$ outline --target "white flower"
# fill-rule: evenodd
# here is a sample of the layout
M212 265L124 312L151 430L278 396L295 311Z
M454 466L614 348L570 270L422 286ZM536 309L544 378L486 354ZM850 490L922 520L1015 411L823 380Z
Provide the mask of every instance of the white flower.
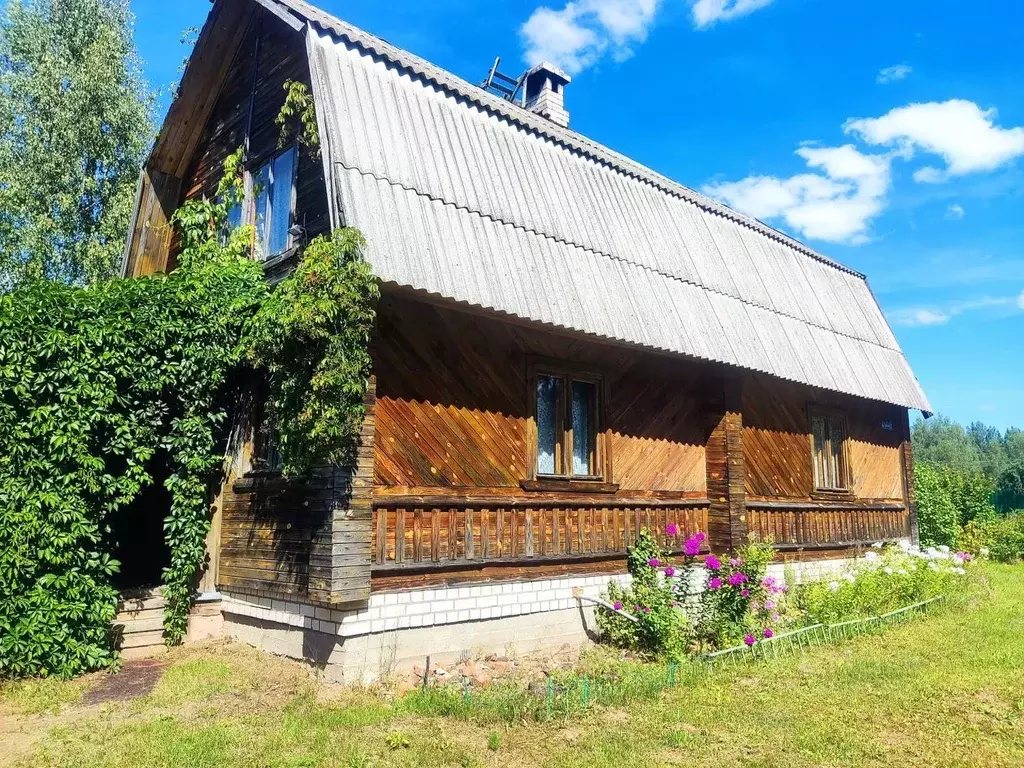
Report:
M933 571L937 572L940 570L938 565L934 562L930 562L928 565L928 568Z
M841 587L838 581L831 581L828 587L830 591L835 592Z
M902 568L897 571L897 574L904 576L909 575L908 571Z
M951 570L958 575L964 575L966 574L966 570L964 568L960 567L956 567Z
M878 556L877 552L870 551L864 554L864 559L870 562L877 560L879 556Z
M845 572L842 576L842 578L851 583L856 582L856 575L852 572Z
M884 546L882 542L876 542L871 546L875 549L880 549Z
M985 547L981 547L979 550L979 554L983 557L988 557L989 555L989 549Z
M899 548L905 552L910 552L912 548L911 543L907 540L903 539L898 542Z
M948 554L950 552L950 548L948 546L944 545L939 545L938 550L944 554Z
M894 572L892 568L890 567L885 567L884 569L884 573L888 575L892 575Z

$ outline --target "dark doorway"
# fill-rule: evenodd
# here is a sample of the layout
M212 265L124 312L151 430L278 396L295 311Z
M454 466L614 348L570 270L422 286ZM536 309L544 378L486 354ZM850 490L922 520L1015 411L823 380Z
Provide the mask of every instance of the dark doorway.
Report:
M112 556L121 563L120 571L113 577L113 585L121 591L145 587L160 586L162 570L170 564L170 552L165 542L164 522L170 510L171 496L164 483L170 473L165 457L159 454L154 457L151 470L154 482L146 487L132 503L117 510L110 518L109 550Z

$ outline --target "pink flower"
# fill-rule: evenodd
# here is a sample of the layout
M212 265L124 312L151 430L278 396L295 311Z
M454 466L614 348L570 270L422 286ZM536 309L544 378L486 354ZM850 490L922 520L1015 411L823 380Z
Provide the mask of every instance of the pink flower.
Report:
M671 566L669 566L664 569L664 573L666 577L673 577L675 574L675 569Z
M775 604L774 601L768 600L766 600L764 604L764 608L769 611L773 610L775 608Z
M748 581L748 577L742 572L738 571L728 576L728 581L729 585L734 586L738 586L744 582Z
M781 619L780 618L779 614L775 613L772 613L770 617L773 622L777 622Z
M770 628L765 628L763 632L763 634L764 638L769 639L773 637L774 633L772 629Z
M752 647L756 643L756 639L753 634L748 634L744 638L744 642L748 647Z
M616 601L613 605L614 610L617 611L621 611L623 606L622 602L620 601Z
M713 555L708 555L705 560L705 567L709 570L714 571L718 571L721 567L721 561Z
M679 535L678 526L674 523L668 523L665 528L665 535L671 537L675 537Z
M750 596L750 590L748 589L744 589L740 592L741 596L745 598Z
M650 567L655 568L659 567L661 563L657 557L653 557L649 559L648 564Z
M743 562L742 558L730 558L729 562L731 566L736 567L743 565Z
M695 537L687 540L684 544L684 554L689 557L696 556L700 551L701 542Z
M711 590L716 590L721 589L723 585L723 580L719 577L715 577L710 579L707 586Z

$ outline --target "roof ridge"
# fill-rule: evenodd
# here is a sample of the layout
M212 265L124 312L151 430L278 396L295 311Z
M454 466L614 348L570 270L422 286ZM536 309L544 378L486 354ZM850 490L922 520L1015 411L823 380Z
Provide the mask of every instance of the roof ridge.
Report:
M314 6L302 0L276 0L304 18L310 24L354 44L452 92L479 106L578 152L585 154L619 171L660 188L665 192L679 197L710 212L721 216L792 248L805 256L867 281L864 274L819 252L802 242L759 220L712 199L578 132L559 126L523 108L491 94L443 68Z
M902 354L902 350L897 347L890 347L877 341L849 334L765 305L677 275L669 273L650 265L642 263L552 234L535 228L502 218L498 215L457 203L407 185L376 173L335 161L336 165L347 171L352 171L359 174L407 191L419 196L490 220L496 223L531 233L543 238L642 269L669 279L690 285L705 291L737 301L744 305L754 307L823 331L877 347L888 351Z

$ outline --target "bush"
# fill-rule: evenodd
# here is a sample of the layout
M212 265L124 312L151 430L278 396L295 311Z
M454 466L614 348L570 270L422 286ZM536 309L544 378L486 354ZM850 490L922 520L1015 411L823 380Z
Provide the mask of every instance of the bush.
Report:
M1024 560L1024 511L1018 511L1001 518L984 522L972 522L965 527L959 539L959 546L966 551L976 554L987 555L1000 562L1015 563Z
M920 542L926 546L953 546L960 529L959 514L954 504L951 492L944 473L949 472L927 463L920 463L915 468L915 489L917 504Z
M954 553L944 546L938 549L929 548L921 552L905 547L889 547L883 550L872 550L836 578L817 581L801 586L797 592L797 600L809 623L835 623L846 620L880 615L940 595L953 595L965 586L966 565L973 557L968 553Z

